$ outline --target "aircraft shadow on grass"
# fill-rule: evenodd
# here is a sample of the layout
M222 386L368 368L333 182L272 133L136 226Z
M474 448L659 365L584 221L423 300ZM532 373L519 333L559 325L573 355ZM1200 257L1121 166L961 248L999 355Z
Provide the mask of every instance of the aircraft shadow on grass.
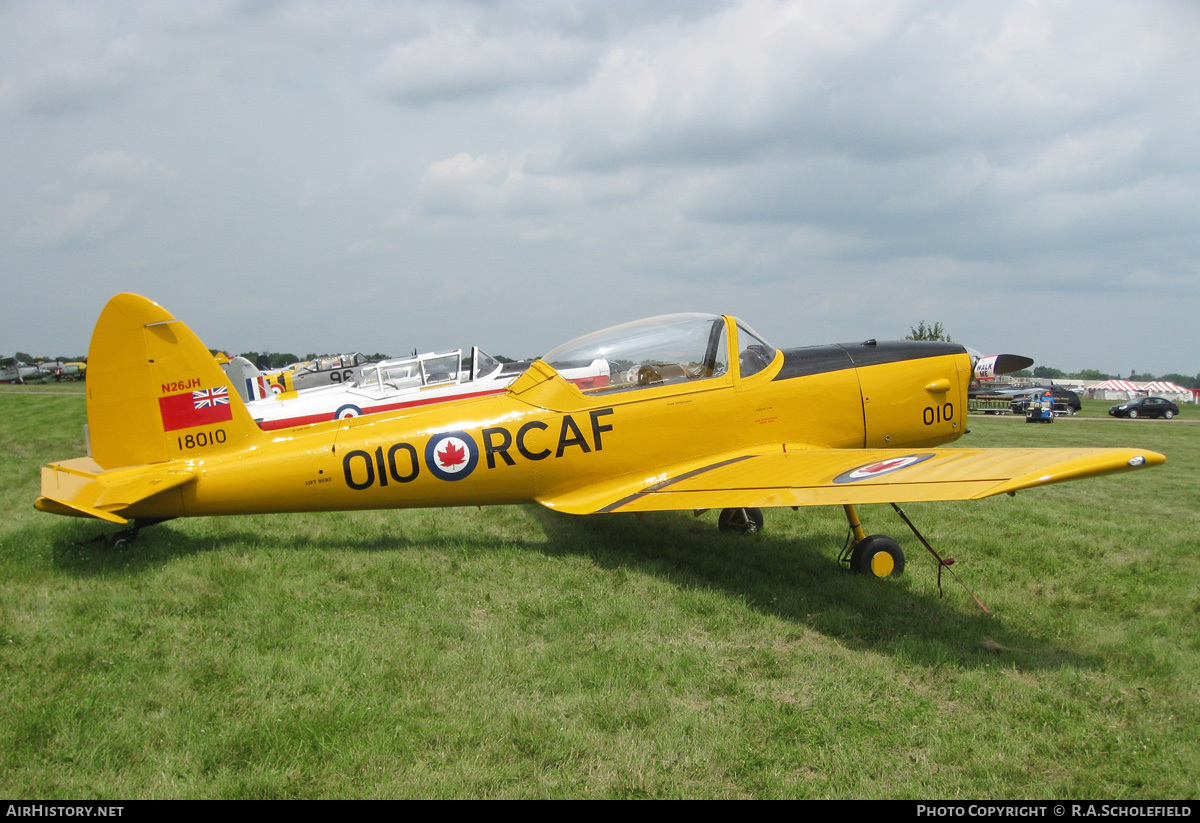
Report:
M113 549L90 539L92 531L85 526L64 527L53 541L54 566L70 576L81 577L142 574L178 559L210 551L222 545L267 545L298 551L397 551L457 553L466 545L481 553L516 547L553 556L585 556L601 570L624 570L653 575L684 589L713 591L741 601L757 612L791 622L852 647L903 656L921 665L947 665L967 669L989 666L1011 666L1025 670L1071 667L1100 668L1103 661L1005 626L1002 619L985 615L949 576L943 578L947 599L915 592L898 581L853 574L837 560L833 535L823 534L807 537L715 533L711 518L697 520L687 513L658 513L646 516L576 517L526 505L522 513L537 527L526 540L487 535L465 536L459 527L443 528L437 522L454 512L429 510L432 517L397 532L356 537L334 527L326 534L289 536L276 544L263 529L237 527L227 520L213 536L187 534L162 523L135 546ZM932 559L914 557L905 574L937 575Z

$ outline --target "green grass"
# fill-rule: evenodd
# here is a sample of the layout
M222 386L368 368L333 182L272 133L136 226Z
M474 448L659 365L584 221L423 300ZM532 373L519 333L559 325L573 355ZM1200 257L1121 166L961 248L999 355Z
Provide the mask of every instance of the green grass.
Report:
M995 616L987 616L951 576L939 595L935 564L887 506L861 507L867 531L896 535L910 558L903 578L880 582L851 575L835 561L847 529L840 509L768 510L766 532L752 537L718 535L714 513L575 518L531 507L182 519L148 529L128 550L85 541L112 528L35 512L39 465L82 452L83 399L77 389L0 390L0 503L8 513L0 532L0 795L30 798L736 797L770 798L1197 798L1200 767L1200 573L1195 552L1200 423L1072 419L1031 426L1016 418L973 417L962 445L1135 445L1167 453L1166 467L971 503L906 505L905 511Z

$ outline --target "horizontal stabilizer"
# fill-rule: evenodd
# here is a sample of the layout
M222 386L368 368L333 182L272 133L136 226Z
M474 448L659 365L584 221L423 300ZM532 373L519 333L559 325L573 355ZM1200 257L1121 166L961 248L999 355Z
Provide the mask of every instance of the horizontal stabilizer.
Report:
M90 458L78 458L53 464L42 469L42 494L35 502L35 508L52 513L94 517L114 523L126 523L128 518L121 515L136 504L163 492L194 480L196 476L190 469L176 466L156 465L139 466L105 471Z

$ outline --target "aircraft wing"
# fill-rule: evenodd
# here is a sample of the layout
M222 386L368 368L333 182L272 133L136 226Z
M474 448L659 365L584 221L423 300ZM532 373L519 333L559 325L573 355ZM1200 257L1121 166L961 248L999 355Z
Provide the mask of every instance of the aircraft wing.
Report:
M556 490L538 498L546 507L575 514L721 508L889 503L975 499L1065 481L1136 469L1165 462L1165 457L1155 452L1125 448L1069 449L988 449L936 448L908 451L892 449L817 449L791 445L725 454L655 470L652 476L628 477Z

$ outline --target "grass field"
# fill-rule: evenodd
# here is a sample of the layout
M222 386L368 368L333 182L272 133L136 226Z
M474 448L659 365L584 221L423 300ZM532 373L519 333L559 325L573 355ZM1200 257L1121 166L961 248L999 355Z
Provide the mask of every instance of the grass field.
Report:
M0 690L0 795L11 798L386 798L390 797L987 798L1197 798L1200 794L1200 567L1197 556L1200 419L1193 407L1171 422L1072 418L1035 426L1013 417L972 417L964 446L1132 445L1165 452L1165 467L970 503L908 505L905 511L995 616L987 616L949 575L939 596L935 564L887 506L862 507L867 532L897 536L910 558L904 577L881 582L851 575L835 561L847 529L840 509L768 510L766 532L753 536L718 535L714 513L578 518L527 507L178 520L149 529L127 550L86 541L112 527L34 512L39 465L83 453L84 402L78 386L0 390Z

